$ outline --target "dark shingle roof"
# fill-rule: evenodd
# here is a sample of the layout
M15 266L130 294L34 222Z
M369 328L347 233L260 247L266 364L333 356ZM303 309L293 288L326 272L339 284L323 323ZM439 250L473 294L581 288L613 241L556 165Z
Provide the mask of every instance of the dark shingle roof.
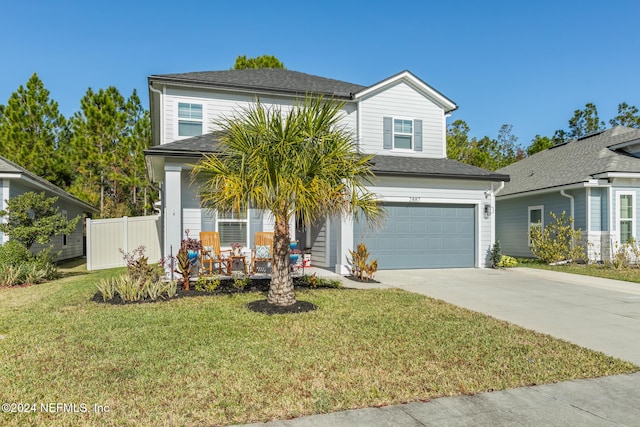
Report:
M509 181L509 176L489 171L449 159L443 159L408 157L378 155L372 159L372 171L377 175L413 176L443 178L469 179L495 181ZM155 155L171 157L198 157L204 154L220 152L218 145L218 137L220 133L214 132L173 142L145 150L145 155L151 156Z
M245 70L236 70L193 72L175 74L153 75L149 77L149 82L157 81L162 82L174 82L198 84L214 87L231 89L255 91L263 90L284 92L299 95L304 95L308 93L317 94L339 98L351 98L351 94L366 88L364 86L290 70L282 69L247 69Z
M496 181L508 181L510 176L490 171L449 159L390 156L378 155L373 158L372 163L372 171L377 175L419 176L424 177L465 179Z
M219 152L217 145L220 132L214 132L184 139L161 145L151 147L151 148L144 150L144 155L156 155L174 157L194 157L207 153Z
M7 159L0 156L0 173L19 174L24 176L36 184L43 189L45 189L57 195L70 200L80 205L85 209L91 212L97 212L98 210L92 206L70 194L55 185L35 174Z
M498 197L557 187L589 181L595 175L607 172L640 172L640 159L629 155L621 151L615 151L614 146L627 142L636 140L640 141L640 130L626 127L615 127L605 131L560 145L535 154L497 171L511 176L511 180L505 187Z

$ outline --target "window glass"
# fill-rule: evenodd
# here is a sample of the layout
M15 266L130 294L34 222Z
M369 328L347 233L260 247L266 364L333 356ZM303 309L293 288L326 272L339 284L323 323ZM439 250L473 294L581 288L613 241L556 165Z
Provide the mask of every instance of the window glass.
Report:
M179 121L179 136L198 136L202 134L202 124L203 123L199 122Z
M534 209L530 211L530 222L532 225L541 222L541 209Z
M230 222L218 221L218 229L220 236L221 246L231 246L232 243L236 242L240 242L244 246L246 246L246 240L247 226L246 222Z
M190 119L188 120L178 120L178 136L197 136L202 134L202 104L180 103L178 105L178 115L179 119Z
M202 119L202 104L179 103L178 116L179 118L194 119Z
M633 196L630 194L624 194L619 196L619 220L620 240L622 243L626 243L630 241L633 237Z
M627 219L631 219L633 216L632 195L620 195L620 218Z
M393 128L394 132L394 148L399 149L412 149L413 124L413 120L394 119L394 124Z

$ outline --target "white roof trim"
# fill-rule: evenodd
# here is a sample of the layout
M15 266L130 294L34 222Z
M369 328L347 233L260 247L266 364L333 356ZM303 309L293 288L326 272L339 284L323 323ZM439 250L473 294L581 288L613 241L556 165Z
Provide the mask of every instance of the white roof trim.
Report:
M558 186L535 190L516 193L512 194L504 195L497 195L495 200L505 200L514 198L521 197L536 195L547 193L553 193L558 192L564 190L568 190L585 188L602 187L608 187L611 185L606 181L589 180L584 182Z
M408 71L405 71L390 77L364 89L354 94L354 99L360 99L395 83L399 81L404 81L408 82L437 103L448 113L458 108L455 103L424 82Z
M605 173L597 174L593 175L594 178L604 179L611 178L625 178L636 179L640 178L640 172L603 172Z

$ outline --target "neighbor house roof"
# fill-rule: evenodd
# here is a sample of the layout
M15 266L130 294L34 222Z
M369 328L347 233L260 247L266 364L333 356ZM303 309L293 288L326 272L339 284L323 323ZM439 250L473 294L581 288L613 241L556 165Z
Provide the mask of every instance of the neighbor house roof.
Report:
M511 179L500 193L498 197L524 193L545 189L549 189L587 182L605 173L640 173L640 159L629 154L618 148L634 141L640 142L640 130L626 127L616 127L600 132L550 148L498 170L496 172L510 175Z
M408 176L442 178L465 179L493 181L509 181L509 175L492 172L473 166L449 159L425 158L418 158L378 155L371 160L371 169L376 175L399 176ZM218 144L219 132L215 132L173 142L159 146L155 146L145 150L145 155L149 157L192 157L221 152Z
M351 99L353 94L365 88L365 86L285 69L247 69L241 70L208 71L158 75L148 76L149 83L156 82L188 84L218 88L257 92L261 91L280 92L303 96L309 93L318 94L338 98Z
M56 195L79 205L84 209L90 212L99 212L96 208L79 199L53 184L11 161L5 158L0 156L0 178L5 178L22 179L39 188L42 190L46 190Z

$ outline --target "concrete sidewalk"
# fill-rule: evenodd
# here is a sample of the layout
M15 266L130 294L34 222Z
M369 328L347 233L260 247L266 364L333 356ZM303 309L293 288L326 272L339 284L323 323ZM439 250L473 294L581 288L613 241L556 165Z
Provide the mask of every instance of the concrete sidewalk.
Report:
M399 288L433 297L566 340L640 365L640 284L524 268L504 270L474 269L381 271L376 274L377 284L361 284L343 279L346 286L358 288ZM465 426L605 426L609 425L640 426L640 373L527 387L475 395L440 398L432 401L346 411L254 425L267 426ZM318 275L334 276L329 272L318 269Z
M640 426L640 373L628 375L623 375L520 388L468 396L441 398L430 401L376 408L367 408L320 415L316 415L252 425L274 427L330 427L436 426Z

